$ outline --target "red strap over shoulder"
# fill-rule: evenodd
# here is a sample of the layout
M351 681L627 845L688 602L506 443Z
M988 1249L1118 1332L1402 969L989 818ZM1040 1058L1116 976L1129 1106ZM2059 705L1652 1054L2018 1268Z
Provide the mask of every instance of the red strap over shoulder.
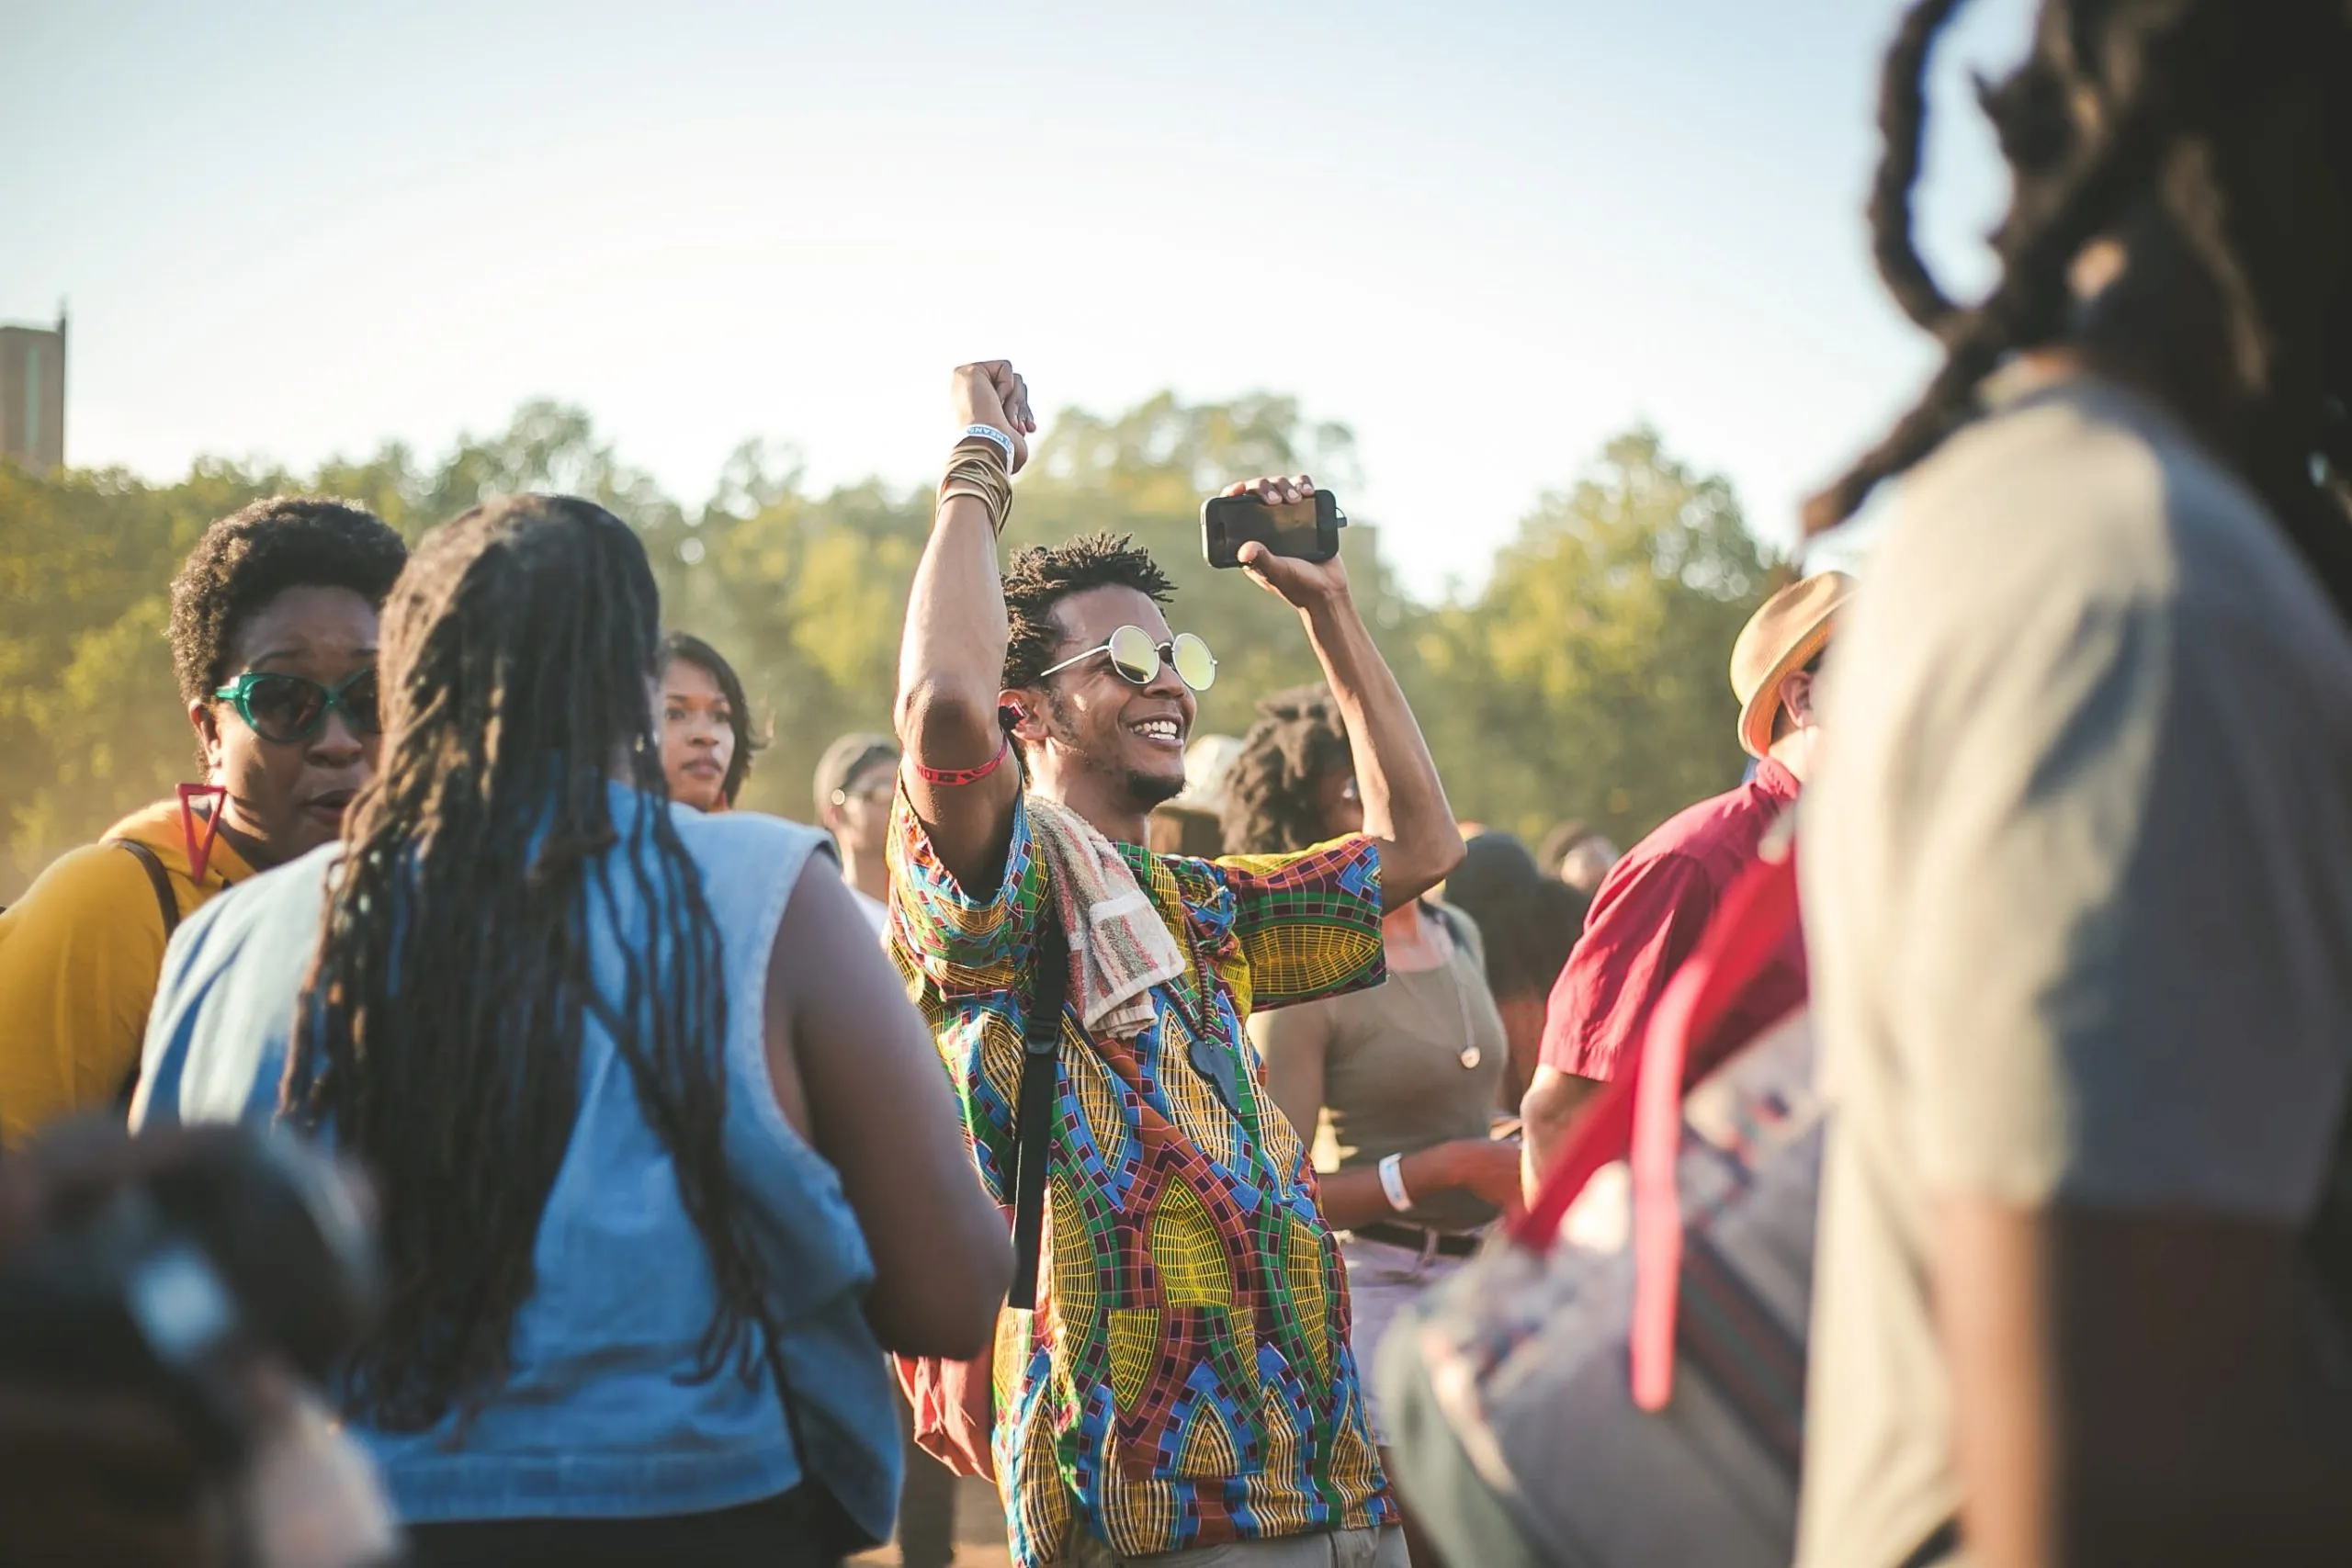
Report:
M1508 1233L1514 1243L1538 1252L1548 1249L1566 1212L1595 1173L1610 1163L1624 1157L1630 1146L1633 1119L1634 1078L1630 1074L1607 1082L1589 1101L1571 1124L1567 1141L1547 1172L1526 1213L1510 1224Z
M1633 1168L1635 1282L1632 1341L1634 1400L1643 1409L1661 1409L1670 1393L1682 1224L1675 1179L1683 1094L1749 1040L1724 1034L1720 1026L1736 1002L1781 952L1799 919L1795 858L1792 852L1755 867L1730 888L1699 946L1669 982L1651 1019L1636 1070L1609 1082L1581 1113L1532 1205L1509 1233L1516 1244L1538 1250L1549 1247L1566 1212L1596 1172L1615 1160L1629 1157Z
M1797 916L1794 853L1781 861L1762 863L1733 886L1693 954L1674 976L1653 1015L1641 1058L1647 1063L1662 1037L1671 1034L1670 1054L1682 1066L1681 1088L1702 1077L1745 1040L1713 1041L1706 1039L1731 1006L1774 956ZM1514 1242L1537 1250L1549 1247L1565 1214L1594 1173L1612 1162L1626 1157L1632 1145L1637 1086L1642 1075L1638 1070L1606 1083L1580 1112L1529 1209L1509 1229ZM1705 1043L1694 1051L1689 1043L1693 1038Z
M1758 867L1736 884L1696 953L1662 996L1637 1071L1631 1153L1634 1286L1630 1345L1634 1404L1646 1411L1662 1410L1670 1396L1683 1231L1677 1179L1682 1100L1687 1089L1754 1036L1733 1037L1720 1027L1725 1014L1783 948L1799 919L1795 854L1791 854Z

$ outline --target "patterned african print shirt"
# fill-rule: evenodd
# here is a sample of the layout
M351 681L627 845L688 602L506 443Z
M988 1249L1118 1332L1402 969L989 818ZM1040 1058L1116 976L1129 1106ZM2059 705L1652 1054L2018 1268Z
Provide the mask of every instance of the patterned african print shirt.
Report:
M1117 848L1187 954L1185 976L1153 990L1157 1021L1131 1041L1094 1039L1065 1014L1036 1313L1003 1312L996 1341L994 1458L1017 1563L1033 1568L1060 1560L1075 1528L1086 1529L1123 1556L1394 1523L1397 1516L1367 1429L1350 1341L1345 1278L1302 1142L1260 1085L1260 1065L1241 1026L1250 1010L1374 986L1384 976L1377 847L1360 836L1293 854L1205 861ZM932 1029L959 1096L973 1157L990 1193L1010 1207L1023 1021L1034 985L1033 938L1048 895L1023 804L1015 807L1004 877L991 897L969 898L942 864L901 795L891 836L890 950ZM1190 1017L1208 1025L1197 1045Z

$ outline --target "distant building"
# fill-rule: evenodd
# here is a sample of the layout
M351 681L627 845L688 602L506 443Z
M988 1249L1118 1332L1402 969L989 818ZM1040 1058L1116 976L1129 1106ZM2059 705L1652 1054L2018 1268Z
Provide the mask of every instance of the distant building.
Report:
M43 472L64 466L64 438L66 318L62 310L54 329L0 325L0 457Z

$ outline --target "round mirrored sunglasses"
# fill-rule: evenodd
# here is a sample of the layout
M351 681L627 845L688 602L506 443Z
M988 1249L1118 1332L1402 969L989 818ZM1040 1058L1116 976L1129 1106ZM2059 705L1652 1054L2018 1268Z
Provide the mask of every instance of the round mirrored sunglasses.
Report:
M1127 624L1115 628L1104 643L1087 649L1040 672L1040 680L1070 668L1098 655L1107 655L1114 671L1132 684L1144 687L1156 679L1165 660L1187 687L1197 693L1209 689L1216 680L1216 661L1205 642L1193 633L1177 633L1169 643L1154 643L1148 630Z

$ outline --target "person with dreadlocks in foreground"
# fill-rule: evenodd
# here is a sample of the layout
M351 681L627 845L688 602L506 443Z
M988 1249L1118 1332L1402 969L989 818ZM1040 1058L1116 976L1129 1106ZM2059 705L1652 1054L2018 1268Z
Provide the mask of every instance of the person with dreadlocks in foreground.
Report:
M1183 788L1183 744L1215 664L1196 637L1172 634L1162 613L1171 584L1143 549L1098 534L1018 554L1001 576L996 544L1033 423L1021 378L996 361L960 367L951 380L958 442L910 599L897 714L906 756L893 835L890 942L962 1095L973 1156L991 1196L1021 1216L1042 1196L1045 1237L1033 1311L1011 1314L999 1337L993 1380L1009 1402L966 1413L957 1433L993 1430L993 1443L957 1443L956 1457L998 1479L1019 1564L1246 1563L1270 1568L1404 1568L1404 1541L1370 1436L1350 1341L1346 1279L1301 1140L1261 1085L1242 1026L1250 1011L1374 985L1382 976L1381 912L1408 906L1459 863L1463 844L1416 721L1351 601L1345 569L1242 549L1248 573L1297 610L1347 730L1362 806L1362 830L1299 852L1204 860L1149 852L1149 812ZM1031 1204L1018 1202L1016 1106L1034 1125ZM1301 477L1234 487L1278 502L1312 492ZM1024 1033L1044 994L1035 1049L1046 1075L1024 1074ZM1030 1305L1020 1270L1029 1236L1016 1233L1014 1306ZM987 1370L960 1387L985 1407Z
M1825 1079L1835 1097L1819 1234L1799 1557L1805 1568L1930 1564L2352 1562L2352 1405L2339 1371L2352 1259L2337 1204L2352 1190L2341 1145L2352 1042L2352 544L2345 503L2352 397L2352 23L2341 0L2047 0L2023 68L1984 95L2015 178L1997 287L1973 310L1945 300L1912 250L1907 209L1922 138L1922 70L1955 0L1913 7L1886 66L1887 155L1873 207L1880 265L1899 300L1950 355L1921 404L1810 513L1814 530L1843 520L1881 479L1907 475L1829 674L1822 784L1804 807L1803 879Z
M390 594L382 622L383 770L355 804L342 840L214 900L185 924L171 949L149 1029L137 1122L273 1115L329 1138L376 1179L389 1275L388 1309L346 1371L345 1412L379 1462L419 1564L820 1563L888 1532L900 1455L880 1345L905 1351L970 1356L983 1345L1011 1269L1001 1224L974 1184L928 1041L813 829L748 813L706 815L666 800L653 698L659 598L639 541L610 513L580 499L522 496L482 506L429 535Z

